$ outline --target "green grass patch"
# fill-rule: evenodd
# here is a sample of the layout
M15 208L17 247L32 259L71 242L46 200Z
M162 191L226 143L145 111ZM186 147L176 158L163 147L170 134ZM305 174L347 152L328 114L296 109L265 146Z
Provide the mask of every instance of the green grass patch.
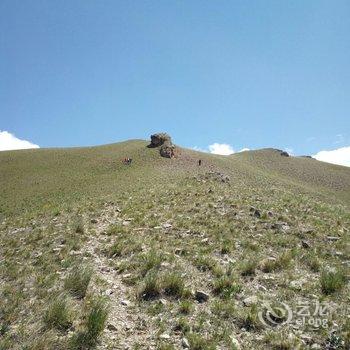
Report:
M60 331L64 331L71 327L72 324L70 308L68 304L66 296L60 296L54 297L54 301L51 301L44 315L43 321L47 329L56 329Z
M69 273L64 282L64 288L72 295L77 298L81 299L85 297L93 272L91 268L87 267L76 267Z
M322 292L327 295L334 293L342 289L344 286L346 282L346 276L343 270L337 270L335 271L323 271L320 277L320 281L321 287Z

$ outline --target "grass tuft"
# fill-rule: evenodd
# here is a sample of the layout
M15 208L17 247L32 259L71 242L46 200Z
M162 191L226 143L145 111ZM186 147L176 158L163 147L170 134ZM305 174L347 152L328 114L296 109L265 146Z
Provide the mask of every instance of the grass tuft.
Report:
M321 289L324 294L328 295L333 293L342 289L346 282L346 277L345 273L341 270L336 270L338 271L323 271L320 277Z
M181 301L179 309L180 313L184 314L188 314L192 311L193 307L193 303L191 301L187 300L182 300L184 301Z
M241 275L244 276L250 276L255 275L255 274L258 264L257 260L253 259L254 260L249 260L242 263L241 268Z
M155 274L151 274L145 277L144 283L140 291L139 292L139 298L146 300L149 300L157 298L160 295L161 291L161 285L158 276Z
M45 325L47 329L56 329L62 331L64 331L70 328L71 324L69 308L67 300L64 296L60 296L51 302L48 307L45 313L43 320Z
M164 276L163 275L162 285L164 292L166 295L180 298L183 294L185 289L185 284L183 278L177 273L171 273Z
M241 291L242 288L240 284L238 284L234 278L230 276L224 276L215 280L213 284L213 292L217 295L224 298L230 298L234 296Z
M162 261L162 257L161 255L156 253L156 252L152 250L146 254L142 254L140 258L141 271L141 275L144 276L151 270L154 270L159 269Z
M213 350L216 348L212 341L206 339L195 333L191 333L187 335L188 340L190 344L190 349L193 350Z
M284 252L275 260L267 260L263 263L262 267L262 271L266 273L275 272L280 271L289 267L291 263L292 259L292 254L289 252Z
M84 268L79 267L75 269L66 277L66 278L64 282L64 288L72 295L77 298L81 299L85 297L87 289L91 279L92 275L92 270L91 268L83 267Z
M92 300L88 306L88 311L85 317L84 324L84 329L73 335L70 341L70 350L81 350L90 349L96 346L98 339L100 335L104 329L106 322L108 314L108 308L105 300L101 298L97 298Z

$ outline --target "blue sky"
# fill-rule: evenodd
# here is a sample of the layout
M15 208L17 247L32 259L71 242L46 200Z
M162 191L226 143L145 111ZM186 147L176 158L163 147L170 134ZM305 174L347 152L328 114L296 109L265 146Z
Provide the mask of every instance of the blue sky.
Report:
M234 149L272 147L292 150L296 154L314 154L320 151L350 147L350 1L299 0L287 1L193 1L115 1L68 0L56 1L1 0L0 6L0 130L43 147L96 145L134 138L147 138L153 132L168 131L178 145L206 149L215 143L228 144Z

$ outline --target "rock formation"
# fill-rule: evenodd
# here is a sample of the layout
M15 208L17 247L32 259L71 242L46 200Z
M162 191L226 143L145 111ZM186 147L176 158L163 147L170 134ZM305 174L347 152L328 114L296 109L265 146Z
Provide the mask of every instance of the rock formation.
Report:
M155 148L159 147L159 152L162 157L171 158L175 156L175 149L176 149L175 145L173 145L170 135L166 133L159 133L151 135L151 143L147 146L151 148Z

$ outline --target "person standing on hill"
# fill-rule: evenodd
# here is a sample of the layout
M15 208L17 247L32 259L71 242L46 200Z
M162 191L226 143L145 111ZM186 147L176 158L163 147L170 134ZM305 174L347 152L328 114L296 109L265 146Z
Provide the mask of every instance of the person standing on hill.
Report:
M198 166L201 166L202 162L201 158L198 162Z

